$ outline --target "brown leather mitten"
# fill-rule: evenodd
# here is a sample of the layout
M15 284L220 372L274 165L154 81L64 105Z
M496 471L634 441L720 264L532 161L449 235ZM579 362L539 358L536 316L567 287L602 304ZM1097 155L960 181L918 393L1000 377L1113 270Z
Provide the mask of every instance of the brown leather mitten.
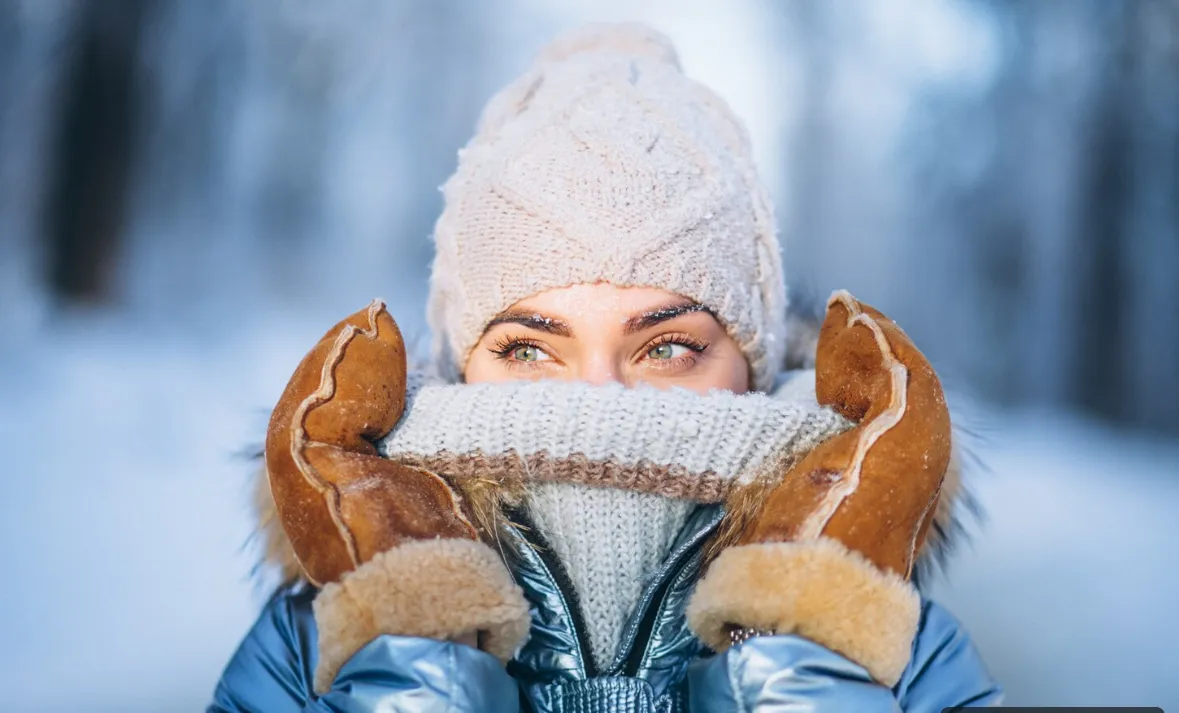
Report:
M529 625L528 606L499 556L481 540L463 510L460 495L439 475L379 457L373 440L391 431L400 418L405 405L406 357L402 336L382 302L378 301L334 326L299 364L271 417L265 448L266 470L279 517L307 579L323 588L313 604L319 632L319 662L315 677L316 689L325 692L343 663L376 636L388 633L457 640L477 633L481 648L506 661L526 638Z
M816 394L819 399L859 425L821 444L772 487L757 513L729 549L722 550L698 585L687 614L694 631L716 651L727 649L734 628L800 634L839 652L864 666L877 681L893 686L908 663L920 613L920 597L909 582L917 556L933 518L951 455L951 424L940 383L926 359L894 322L841 290L832 296L819 338L816 359Z

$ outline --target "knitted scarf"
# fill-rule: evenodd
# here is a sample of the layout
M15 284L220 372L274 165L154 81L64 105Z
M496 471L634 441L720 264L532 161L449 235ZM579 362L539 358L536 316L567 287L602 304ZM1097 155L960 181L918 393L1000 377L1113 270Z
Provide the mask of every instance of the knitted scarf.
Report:
M845 419L815 402L813 372L800 371L781 374L771 393L735 394L717 391L702 395L686 391L549 381L466 385L431 382L419 375L411 378L405 415L396 428L377 445L384 456L446 475L458 485L475 480L519 492L526 515L566 571L586 625L592 656L600 666L612 660L628 615L636 604L648 577L661 563L680 528L696 503L722 502L732 489L782 472L826 438L851 426Z

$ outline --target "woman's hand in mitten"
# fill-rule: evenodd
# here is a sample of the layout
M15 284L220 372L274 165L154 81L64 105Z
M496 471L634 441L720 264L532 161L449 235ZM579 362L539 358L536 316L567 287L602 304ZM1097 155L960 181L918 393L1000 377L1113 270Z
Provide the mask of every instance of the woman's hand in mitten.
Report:
M482 542L464 512L459 494L439 475L379 457L373 441L391 431L401 417L406 397L406 357L402 336L383 303L377 301L333 327L300 363L272 414L265 447L266 468L279 517L308 580L323 587L314 604L319 634L319 663L315 681L317 690L327 690L340 666L361 647L382 633L469 641L477 636L484 649L507 661L528 632L528 606L498 556Z
M951 450L950 421L941 386L928 362L899 327L881 313L840 290L832 296L818 342L816 361L816 393L819 401L859 424L854 428L821 444L774 485L733 546L722 551L698 586L688 613L694 629L716 651L726 648L735 629L800 634L841 653L864 666L876 680L891 686L898 680L908 662L920 612L920 597L908 581L936 509Z

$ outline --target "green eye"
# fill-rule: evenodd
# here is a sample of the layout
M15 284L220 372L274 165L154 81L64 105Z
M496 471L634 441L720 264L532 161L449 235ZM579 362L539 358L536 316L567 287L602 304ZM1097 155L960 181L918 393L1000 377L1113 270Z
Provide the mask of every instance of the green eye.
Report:
M648 358L656 360L667 360L680 356L685 352L690 351L687 346L671 343L664 343L651 348L648 352Z
M527 362L533 362L541 360L542 351L534 346L528 345L522 345L512 350L512 358L518 361Z

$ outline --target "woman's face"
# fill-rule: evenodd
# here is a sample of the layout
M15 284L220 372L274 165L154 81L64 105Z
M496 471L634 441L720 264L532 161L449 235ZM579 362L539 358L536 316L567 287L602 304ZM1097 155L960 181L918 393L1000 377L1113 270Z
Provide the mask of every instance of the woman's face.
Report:
M604 283L549 290L516 303L491 321L471 354L465 370L465 380L469 383L548 379L576 380L599 384L618 382L630 388L642 382L659 388L680 387L703 393L716 388L743 394L749 387L749 368L746 359L715 317L701 305L674 293L654 288L621 288Z

